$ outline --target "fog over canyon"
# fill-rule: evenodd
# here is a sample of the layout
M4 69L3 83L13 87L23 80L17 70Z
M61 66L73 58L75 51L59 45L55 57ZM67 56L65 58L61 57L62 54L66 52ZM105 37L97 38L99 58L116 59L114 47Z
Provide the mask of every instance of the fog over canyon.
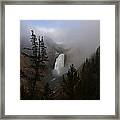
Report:
M21 48L25 46L31 46L29 40L30 42L30 29L32 29L34 30L36 35L43 35L44 37L44 41L47 47L48 56L50 54L51 64L53 69L56 69L58 74L60 74L60 70L57 70L64 66L65 67L67 68L70 64L74 63L74 64L76 68L80 66L85 59L86 57L90 57L95 51L98 46L99 46L100 36L100 22L97 20L53 20L43 20L45 21L39 20L25 20L20 22L21 26L20 32L21 44ZM58 61L60 62L58 65ZM53 58L51 58L52 55ZM64 58L64 62L63 60Z

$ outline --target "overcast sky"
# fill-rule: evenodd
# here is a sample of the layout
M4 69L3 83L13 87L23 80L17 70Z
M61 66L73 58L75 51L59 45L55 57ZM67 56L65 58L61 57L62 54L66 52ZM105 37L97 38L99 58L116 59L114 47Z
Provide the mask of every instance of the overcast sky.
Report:
M70 42L87 42L89 41L95 44L98 43L99 43L99 21L95 20L25 20L23 21L22 19L21 24L21 36L24 37L30 34L30 29L34 29L37 35L38 34L45 34L52 38L56 43L60 43L65 42L65 43L69 41Z
M30 29L33 29L37 35L45 35L52 39L55 43L64 45L66 49L67 48L71 48L70 54L71 53L73 53L72 58L73 59L78 56L77 53L81 54L81 58L83 59L88 56L95 52L96 48L100 45L100 21L98 20L21 20L20 25L20 32L21 42L23 44L27 44L25 43L29 42L30 34ZM74 56L74 53L76 53L76 56Z

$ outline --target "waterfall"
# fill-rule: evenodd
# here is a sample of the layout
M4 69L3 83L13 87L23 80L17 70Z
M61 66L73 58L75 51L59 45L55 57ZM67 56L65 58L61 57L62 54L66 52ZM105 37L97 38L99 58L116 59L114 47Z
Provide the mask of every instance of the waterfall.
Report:
M58 76L59 75L64 67L64 54L60 54L57 58L55 62L54 70L57 72Z

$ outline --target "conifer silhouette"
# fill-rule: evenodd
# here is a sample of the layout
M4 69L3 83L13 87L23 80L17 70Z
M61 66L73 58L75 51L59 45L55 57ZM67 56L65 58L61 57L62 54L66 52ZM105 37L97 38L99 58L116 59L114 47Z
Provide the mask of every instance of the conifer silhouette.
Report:
M31 48L26 48L25 46L24 50L27 50L32 52L28 54L27 52L22 52L22 56L23 54L24 56L29 58L31 62L31 65L28 67L31 68L35 71L34 78L31 79L31 95L32 99L34 97L34 93L36 84L36 81L40 81L42 76L43 78L44 76L42 73L43 70L46 64L46 61L48 61L48 57L46 52L46 48L44 44L43 37L43 35L40 40L40 35L38 39L37 38L33 30L31 30L31 36L30 40L31 44ZM30 75L27 75L27 79L30 79L29 76Z

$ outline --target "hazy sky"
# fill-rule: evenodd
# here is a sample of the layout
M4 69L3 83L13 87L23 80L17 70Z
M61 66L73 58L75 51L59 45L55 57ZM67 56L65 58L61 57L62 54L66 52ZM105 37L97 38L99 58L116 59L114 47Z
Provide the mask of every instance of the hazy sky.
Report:
M98 20L21 20L20 25L20 30L21 34L20 35L22 44L26 44L29 40L30 36L30 29L33 29L37 35L45 35L52 39L55 43L64 45L65 48L70 48L71 50L67 53L70 54L71 54L71 59L77 59L78 55L76 54L80 54L81 57L81 59L85 59L85 57L89 56L93 53L94 53L96 49L100 44L100 21ZM79 56L77 63L79 60L80 62L79 58L80 58Z
M99 42L99 21L91 20L23 20L25 21L21 21L21 36L24 37L30 34L30 29L34 29L37 35L38 34L45 34L52 38L54 42L58 43L67 42L85 42L89 40L90 42L95 43Z

